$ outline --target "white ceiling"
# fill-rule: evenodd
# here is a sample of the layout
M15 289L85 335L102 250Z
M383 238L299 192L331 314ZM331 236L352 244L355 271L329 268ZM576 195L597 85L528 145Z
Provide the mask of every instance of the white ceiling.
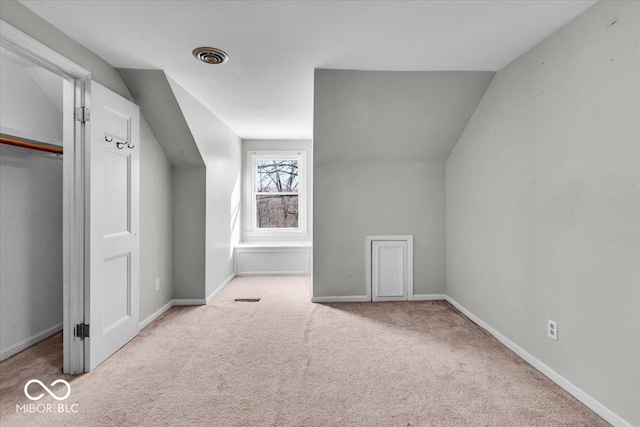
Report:
M243 139L306 139L312 137L313 115L313 68L331 68L373 70L499 70L595 3L595 0L511 1L205 1L86 1L22 0L23 4L118 68L162 69L206 106ZM225 50L231 57L227 64L216 66L199 63L190 54L198 46L212 46Z

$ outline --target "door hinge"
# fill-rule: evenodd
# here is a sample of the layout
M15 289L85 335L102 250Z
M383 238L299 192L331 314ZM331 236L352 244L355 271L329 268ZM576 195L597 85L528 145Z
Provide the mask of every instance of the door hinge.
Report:
M86 338L89 338L90 334L89 335L90 328L90 324L81 323L80 324L76 324L75 332L75 336L83 340Z
M76 120L82 123L86 123L86 122L90 121L90 109L86 107L78 107L80 108L76 108L75 114Z

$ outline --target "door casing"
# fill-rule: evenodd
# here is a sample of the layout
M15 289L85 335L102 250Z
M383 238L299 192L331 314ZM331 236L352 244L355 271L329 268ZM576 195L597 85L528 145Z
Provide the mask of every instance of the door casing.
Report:
M87 70L4 21L0 20L0 46L13 52L62 77L63 83L63 270L63 373L78 374L85 371L83 340L75 336L75 325L84 322L85 316L84 304L85 298L85 286L88 282L85 267L85 248L88 243L88 234L85 228L86 195L85 174L87 160L84 149L88 136L85 123L76 120L76 108L89 107L91 73Z

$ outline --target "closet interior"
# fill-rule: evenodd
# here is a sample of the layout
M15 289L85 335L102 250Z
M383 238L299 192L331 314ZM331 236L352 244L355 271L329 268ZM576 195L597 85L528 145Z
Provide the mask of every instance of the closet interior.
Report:
M62 149L63 131L63 78L3 47L0 52L0 235L0 360L4 360L50 336L60 340L60 351L62 351L63 295L63 173Z

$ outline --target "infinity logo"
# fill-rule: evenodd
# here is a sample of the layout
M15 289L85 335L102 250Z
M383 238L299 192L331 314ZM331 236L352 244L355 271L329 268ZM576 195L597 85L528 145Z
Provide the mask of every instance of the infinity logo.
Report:
M32 379L26 383L24 387L24 393L27 398L34 401L39 400L45 396L44 392L36 396L31 396L28 391L29 385L35 383L40 385L50 396L59 401L65 400L70 396L71 392L71 387L69 383L63 379L59 379L54 381L49 385L52 387L60 383L66 385L67 391L65 395L61 397L59 397L53 392L44 384L40 380Z

